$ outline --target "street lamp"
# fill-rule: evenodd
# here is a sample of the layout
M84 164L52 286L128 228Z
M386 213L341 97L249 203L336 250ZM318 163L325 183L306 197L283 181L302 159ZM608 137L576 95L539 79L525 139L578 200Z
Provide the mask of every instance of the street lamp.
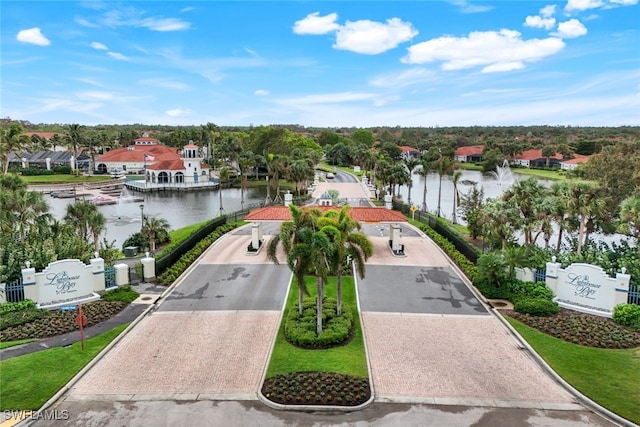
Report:
M144 226L144 204L140 204L139 206L141 211L141 232Z

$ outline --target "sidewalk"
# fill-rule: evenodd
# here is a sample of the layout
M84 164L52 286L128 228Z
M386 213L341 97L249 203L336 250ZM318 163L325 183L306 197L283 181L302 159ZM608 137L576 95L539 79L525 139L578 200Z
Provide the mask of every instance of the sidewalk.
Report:
M80 340L79 330L38 340L33 342L0 350L0 361L56 347L61 347L68 346ZM139 304L129 304L120 312L111 318L105 321L84 329L84 336L86 340L106 332L118 326L131 322L141 315L149 304L141 303ZM132 285L132 288L142 295L156 294L159 296L166 288L162 286L155 285L150 283L141 283L137 285Z

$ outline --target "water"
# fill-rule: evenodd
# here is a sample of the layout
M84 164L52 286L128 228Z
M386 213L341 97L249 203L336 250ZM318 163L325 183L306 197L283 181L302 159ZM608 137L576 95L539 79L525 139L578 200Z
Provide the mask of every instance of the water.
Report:
M142 223L142 216L161 218L167 220L172 230L176 229L213 218L220 214L220 199L218 190L189 192L177 191L142 193L123 189L123 196L118 204L112 205L98 206L98 210L106 217L106 230L101 236L101 242L103 237L110 242L115 241L116 247L121 248L124 241L132 234L140 231ZM241 189L222 189L222 203L225 214L241 210ZM57 219L62 219L66 212L66 206L74 202L74 198L64 199L53 198L49 195L45 195L45 199L49 205L51 214ZM244 207L264 202L267 190L250 188L244 191ZM143 198L143 201L137 201L136 198Z

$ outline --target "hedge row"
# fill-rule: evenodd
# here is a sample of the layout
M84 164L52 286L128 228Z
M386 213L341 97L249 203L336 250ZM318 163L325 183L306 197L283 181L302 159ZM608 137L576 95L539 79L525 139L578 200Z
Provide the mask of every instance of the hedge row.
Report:
M167 285L172 283L212 244L223 235L244 223L242 222L232 222L220 226L213 232L194 246L192 249L180 257L181 258L157 278L158 282Z
M476 277L477 271L476 265L456 249L454 244L427 225L418 223L417 227L436 243L456 264L473 283Z

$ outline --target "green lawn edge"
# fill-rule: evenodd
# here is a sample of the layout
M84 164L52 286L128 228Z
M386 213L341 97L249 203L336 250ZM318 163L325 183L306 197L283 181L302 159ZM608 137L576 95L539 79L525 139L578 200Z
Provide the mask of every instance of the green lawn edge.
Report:
M587 347L569 343L536 330L510 317L505 318L514 328L545 361L556 373L586 397L622 417L637 424L640 424L640 385L637 374L640 370L640 348L620 350Z
M125 324L92 338L85 340L85 350L81 351L81 343L77 342L68 347L58 347L13 358L0 362L0 387L2 398L0 402L0 411L9 410L37 410L52 397L93 359L129 325Z
M358 312L354 279L350 277L342 277L343 302L350 306L354 316L355 328L354 337L347 345L321 350L308 350L295 347L286 341L284 334L284 320L287 310L291 307L297 308L298 289L295 283L291 284L284 313L273 349L266 374L266 378L271 378L281 374L285 374L297 372L310 372L315 371L340 373L364 378L368 378L368 367L362 329ZM325 296L336 297L336 279L330 277L325 288ZM308 290L312 296L316 296L315 277L306 278Z

